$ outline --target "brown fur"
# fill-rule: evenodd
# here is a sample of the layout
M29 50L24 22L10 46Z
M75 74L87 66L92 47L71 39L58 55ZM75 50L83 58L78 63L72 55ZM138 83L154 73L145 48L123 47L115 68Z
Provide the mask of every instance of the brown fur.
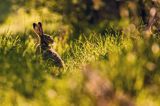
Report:
M50 36L43 33L42 23L40 22L37 23L39 24L33 23L33 28L35 33L37 34L38 38L38 45L36 51L36 52L41 53L44 59L46 60L50 59L59 67L63 67L64 65L64 63L60 56L59 56L57 52L56 53L53 49L52 50L50 45L49 47L49 44L53 44L54 42L52 38Z

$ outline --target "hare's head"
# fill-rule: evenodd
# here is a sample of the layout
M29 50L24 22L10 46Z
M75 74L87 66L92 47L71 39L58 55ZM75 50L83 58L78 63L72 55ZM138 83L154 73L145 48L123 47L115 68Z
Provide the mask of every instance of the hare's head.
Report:
M53 39L50 39L52 38L48 35L44 34L42 26L42 23L40 22L37 23L39 24L33 23L33 27L34 31L38 36L39 38L40 36L41 41L49 44L49 43L53 43Z

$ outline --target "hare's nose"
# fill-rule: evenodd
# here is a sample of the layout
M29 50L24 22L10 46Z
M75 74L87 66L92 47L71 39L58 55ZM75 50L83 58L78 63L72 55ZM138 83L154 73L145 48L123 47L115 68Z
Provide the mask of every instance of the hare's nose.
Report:
M55 42L52 42L52 45L55 45Z
M54 42L50 45L55 46L56 46L56 43Z

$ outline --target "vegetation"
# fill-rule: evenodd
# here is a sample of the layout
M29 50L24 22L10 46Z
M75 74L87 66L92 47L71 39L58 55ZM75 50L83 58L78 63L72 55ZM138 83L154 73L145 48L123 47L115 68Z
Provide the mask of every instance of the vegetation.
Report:
M2 2L0 0L0 13L4 15L0 15L0 106L51 106L69 106L73 105L78 106L141 106L160 106L160 57L159 18L158 14L159 8L159 1L153 1L141 0L116 2L116 0L107 4L106 0L60 0L32 0L28 1L18 0L6 0ZM32 26L33 22L38 22L40 21L43 23L44 31L52 37L55 43L52 47L60 54L65 64L65 68L59 68L57 67L49 61L44 61L41 55L35 54L36 48L35 46L37 39L33 31ZM110 17L108 10L114 11ZM115 5L119 7L118 9L110 7ZM137 13L136 9L141 10L141 14ZM139 3L145 7L140 9ZM152 15L152 14L156 8L156 14ZM104 8L108 5L110 8ZM151 20L155 18L155 22Z

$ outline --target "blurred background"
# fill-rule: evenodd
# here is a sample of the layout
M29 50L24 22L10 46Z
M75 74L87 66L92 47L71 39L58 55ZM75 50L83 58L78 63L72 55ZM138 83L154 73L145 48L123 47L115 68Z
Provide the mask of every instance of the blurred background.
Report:
M93 30L97 32L104 33L107 26L111 26L122 27L126 26L132 23L133 24L137 27L139 25L147 25L150 15L150 10L151 8L155 8L157 12L157 16L159 16L159 0L133 0L135 1L129 0L128 1L122 0L111 0L113 1L105 0L60 0L62 1L54 0L31 0L27 1L23 0L4 0L6 1L1 1L0 6L0 10L1 16L0 15L1 31L2 32L5 30L9 29L13 32L26 30L27 29L23 27L30 27L32 22L38 21L42 21L45 25L46 30L49 31L58 30L67 33L73 33L70 35L78 36L80 32L81 33L85 33L90 31Z
M0 2L0 106L61 106L63 105L68 106L160 106L160 47L159 31L160 33L160 0L4 0ZM44 62L41 58L41 56L36 56L35 53L36 36L33 32L32 26L33 22L40 22L44 23L43 24L44 31L54 39L55 43L53 47L62 57L66 65L62 70L58 68L48 62Z

